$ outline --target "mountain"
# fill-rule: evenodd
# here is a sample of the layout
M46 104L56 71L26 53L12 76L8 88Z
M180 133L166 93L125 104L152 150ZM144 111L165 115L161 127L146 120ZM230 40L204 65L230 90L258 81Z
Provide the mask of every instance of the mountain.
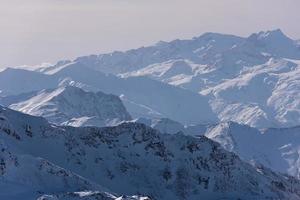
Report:
M300 183L297 179L281 174L277 174L262 166L252 166L240 160L239 157L222 149L220 145L204 137L196 138L179 134L172 135L164 134L144 125L135 123L125 123L115 127L98 128L94 127L61 127L50 124L43 118L26 115L0 106L0 140L4 141L10 152L2 145L1 177L0 184L10 184L6 180L24 182L28 185L33 185L38 187L24 188L23 195L38 190L40 196L54 199L60 197L64 199L91 199L97 194L99 199L114 199L106 193L96 192L86 192L95 190L92 188L101 185L117 193L127 195L140 194L155 199L197 199L201 198L210 199L300 199ZM1 192L2 196L10 197L16 194L11 185L6 185L8 189ZM29 156L29 160L20 158L20 165L15 163L14 153ZM78 188L81 189L81 182L83 187L88 188L85 192L75 192ZM12 173L17 169L20 173ZM59 193L55 188L60 187ZM40 175L39 179L33 178ZM61 184L67 188L61 188ZM30 182L26 181L30 177Z
M5 141L1 140L1 156L0 154L1 162L1 179L0 183L1 187L0 199L33 199L42 195L39 191L50 193L58 193L62 191L69 192L83 191L89 188L97 190L97 186L92 184L88 181L66 170L57 166L46 160L39 158L34 157L30 155L22 154L18 155L10 151L8 147L5 145Z
M45 89L52 89L62 85L73 85L81 88L87 91L91 91L96 92L100 91L120 96L125 106L132 117L165 117L170 118L185 124L205 122L216 122L217 118L211 109L208 103L208 99L199 94L194 93L185 89L179 88L144 77L120 78L113 75L107 75L92 69L80 63L73 63L53 74L43 74L39 72L32 72L23 70L13 69L0 72L0 78L4 77L0 82L6 83L0 86L3 96L19 95L21 93L24 99L24 92L30 92ZM23 79L17 79L22 74L26 77L26 83L24 87ZM6 77L7 71L11 71L9 80ZM11 90L10 81L17 90ZM30 81L32 76L34 81Z
M10 105L10 108L32 115L44 117L51 122L60 125L83 126L110 126L115 125L123 121L131 120L131 117L119 98L114 95L110 95L100 92L95 93L91 92L86 92L79 88L72 86L63 86L53 90L43 90L38 92L27 99Z

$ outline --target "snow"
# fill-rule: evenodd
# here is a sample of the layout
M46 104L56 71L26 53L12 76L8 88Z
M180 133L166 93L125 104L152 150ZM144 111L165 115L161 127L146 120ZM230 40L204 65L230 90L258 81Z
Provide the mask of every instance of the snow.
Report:
M211 95L212 99L210 103L215 113L218 113L220 119L226 121L234 121L252 126L261 128L268 127L286 127L299 125L300 121L300 114L299 110L300 106L298 99L300 98L299 94L300 84L299 74L300 66L296 62L292 62L285 59L270 59L267 63L249 68L244 70L240 75L233 79L227 80L217 86L201 91L202 95Z
M64 87L60 87L54 90L43 90L37 93L37 95L24 101L16 103L10 105L10 108L29 114L37 116L42 116L46 118L51 122L60 125L83 126L110 126L115 125L123 121L131 120L131 117L122 103L120 99L116 96L106 94L99 92L95 93L91 92L86 92L79 88L71 86Z

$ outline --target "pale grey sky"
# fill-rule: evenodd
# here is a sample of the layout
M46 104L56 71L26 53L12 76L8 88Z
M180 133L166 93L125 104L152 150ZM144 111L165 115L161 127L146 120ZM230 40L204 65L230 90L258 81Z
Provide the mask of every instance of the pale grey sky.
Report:
M205 32L216 32L236 34L242 36L246 36L253 32L278 28L282 29L287 35L295 39L300 39L300 0L0 0L0 67L26 64L31 65L47 62L54 62L61 59L72 58L83 55L104 53L116 50L124 50L152 44L160 40L170 40L178 38L184 39L200 35Z

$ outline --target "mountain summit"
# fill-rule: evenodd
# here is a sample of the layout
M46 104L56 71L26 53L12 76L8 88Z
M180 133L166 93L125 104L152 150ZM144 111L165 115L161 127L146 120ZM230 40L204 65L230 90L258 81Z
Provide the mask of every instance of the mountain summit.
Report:
M131 120L131 117L119 98L114 95L110 95L100 92L95 93L91 92L86 92L78 87L70 86L62 87L52 90L43 90L37 93L27 100L10 105L11 108L19 111L37 116L42 116L46 118L51 122L56 124L78 126L105 126L114 125L123 121Z

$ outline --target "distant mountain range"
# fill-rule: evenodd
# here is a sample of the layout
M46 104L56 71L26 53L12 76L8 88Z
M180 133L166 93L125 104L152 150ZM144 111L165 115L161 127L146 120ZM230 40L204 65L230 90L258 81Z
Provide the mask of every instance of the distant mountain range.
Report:
M44 66L40 68L35 68L36 73L18 69L8 69L0 73L0 88L2 96L13 95L40 90L47 88L56 88L61 81L68 82L90 91L102 91L120 96L127 109L133 118L137 117L156 118L169 118L187 124L222 121L232 121L260 128L273 127L283 127L296 126L300 124L299 104L300 76L300 47L298 42L289 38L279 30L256 33L246 38L215 33L207 33L189 40L176 40L169 42L160 42L153 46L121 52L80 57L72 61L61 61L52 66Z

